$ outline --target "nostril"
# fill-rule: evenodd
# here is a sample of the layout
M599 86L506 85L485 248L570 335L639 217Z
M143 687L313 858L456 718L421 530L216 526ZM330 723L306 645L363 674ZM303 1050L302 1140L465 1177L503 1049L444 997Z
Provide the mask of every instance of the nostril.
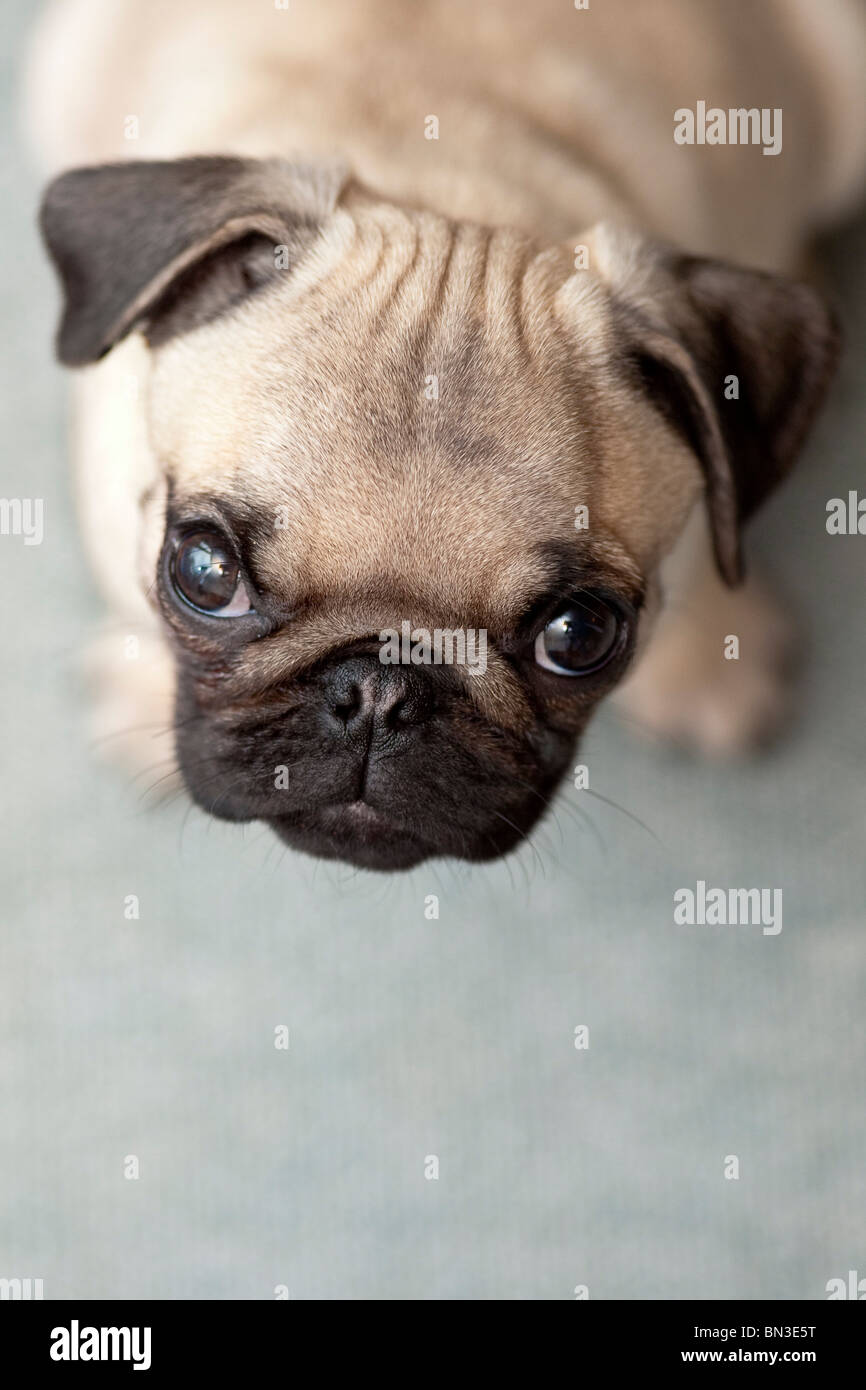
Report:
M338 695L334 695L330 702L330 709L332 714L346 725L352 722L358 714L362 705L362 699L361 692L356 683Z
M402 724L411 722L411 715L409 709L409 696L400 694L390 705L382 708L382 721L388 729L398 729Z
M385 727L393 732L420 724L430 717L434 704L429 683L425 681L411 680L393 693L392 700L380 703L380 718Z

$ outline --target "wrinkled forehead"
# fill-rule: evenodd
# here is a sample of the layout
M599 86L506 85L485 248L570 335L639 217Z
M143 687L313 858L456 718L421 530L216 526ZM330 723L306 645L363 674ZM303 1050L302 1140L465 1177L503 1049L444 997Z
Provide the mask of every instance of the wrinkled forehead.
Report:
M397 226L354 227L340 248L322 248L324 265L244 305L240 310L169 345L159 356L153 393L154 441L180 501L213 492L242 502L255 526L258 570L272 590L292 597L320 589L325 575L335 594L390 582L426 590L430 602L453 611L489 607L503 611L522 601L541 542L575 543L575 506L590 503L597 471L594 375L574 350L553 313L553 297L567 270L555 253L540 253L514 234L402 217Z

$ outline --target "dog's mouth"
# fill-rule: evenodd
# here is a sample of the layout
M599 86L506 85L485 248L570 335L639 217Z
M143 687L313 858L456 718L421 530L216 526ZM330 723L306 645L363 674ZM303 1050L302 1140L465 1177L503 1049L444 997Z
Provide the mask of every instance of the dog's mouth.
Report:
M512 849L523 837L525 831L510 821L498 825L496 834L485 833L478 837L445 828L430 836L421 835L417 828L398 821L364 799L350 802L332 803L285 816L268 818L268 824L283 841L293 847L322 858L339 860L361 868L386 872L410 869L430 858L455 857L477 862L493 860Z
M356 800L350 803L338 803L324 808L324 815L336 817L340 822L352 824L361 827L379 828L388 826L389 822L383 814L368 802L364 800Z
M271 818L269 823L279 837L291 846L325 858L341 860L363 868L382 870L408 869L441 852L365 800L328 804L300 814Z

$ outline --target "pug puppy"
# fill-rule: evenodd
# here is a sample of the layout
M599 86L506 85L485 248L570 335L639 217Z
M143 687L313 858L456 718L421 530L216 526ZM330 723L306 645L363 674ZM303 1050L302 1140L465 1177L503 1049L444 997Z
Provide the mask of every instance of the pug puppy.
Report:
M376 870L405 869L435 855L487 861L517 846L543 814L593 711L612 691L647 728L710 752L737 751L764 737L782 708L784 621L754 581L743 582L740 527L790 469L822 401L838 350L833 319L819 293L791 279L812 236L857 201L866 168L863 11L845 0L766 0L760 7L695 1L524 0L332 0L250 5L242 0L59 0L38 31L29 81L31 121L54 178L45 192L40 224L64 294L57 354L77 371L75 425L85 536L135 660L114 635L103 668L112 719L133 728L172 723L180 773L197 804L224 820L267 822L290 846ZM385 633L485 634L484 670L428 657L382 660ZM747 144L674 137L699 105L771 113ZM723 659L727 635L740 636L740 661Z

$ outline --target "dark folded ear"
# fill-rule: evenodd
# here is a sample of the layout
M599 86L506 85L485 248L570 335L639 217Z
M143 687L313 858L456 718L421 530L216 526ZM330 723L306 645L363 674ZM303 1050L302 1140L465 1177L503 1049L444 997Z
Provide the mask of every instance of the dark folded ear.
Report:
M604 274L611 286L620 347L656 407L678 428L694 450L704 475L716 561L726 582L733 585L742 577L740 526L790 470L825 395L838 355L839 337L835 319L820 295L808 286L780 276L745 269L724 262L685 255L620 234L602 234Z
M172 161L128 162L72 170L57 177L45 191L40 217L43 236L62 283L65 304L57 341L58 356L66 365L82 365L97 360L135 327L142 326L154 343L209 319L294 261L315 238L325 217L334 209L345 175L335 166L304 166L278 159L259 160L224 157L196 157Z

